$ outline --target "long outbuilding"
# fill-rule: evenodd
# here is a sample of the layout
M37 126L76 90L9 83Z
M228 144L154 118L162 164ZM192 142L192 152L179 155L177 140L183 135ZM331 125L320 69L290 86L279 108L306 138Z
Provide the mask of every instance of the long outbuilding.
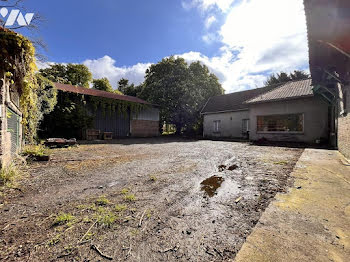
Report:
M58 103L68 95L76 95L84 98L84 109L92 119L92 125L84 130L73 130L73 132L65 132L67 133L74 134L79 139L87 139L87 131L92 130L96 130L101 134L106 133L110 134L112 138L129 137L151 137L159 135L159 110L157 106L151 104L146 101L136 97L129 96L88 88L58 83L54 83L58 91ZM61 136L66 130L58 130L61 128L57 128L57 136ZM56 121L62 121L62 119L54 119L50 121L53 126ZM50 135L54 137L55 128L51 129ZM66 126L67 129L75 127ZM106 107L110 108L107 113ZM110 110L112 106L114 110Z

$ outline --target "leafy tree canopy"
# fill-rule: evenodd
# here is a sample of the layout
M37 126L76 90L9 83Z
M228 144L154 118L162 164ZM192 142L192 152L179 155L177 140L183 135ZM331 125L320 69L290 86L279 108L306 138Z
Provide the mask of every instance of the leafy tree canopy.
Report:
M144 99L152 103L160 106L160 114L161 122L176 124L177 132L198 130L201 125L200 115L200 111L208 99L212 96L223 94L224 91L216 76L210 73L208 68L199 62L195 62L188 65L183 58L177 58L173 57L165 58L160 62L151 66L147 69L144 83L139 96Z
M65 84L70 84L84 87L89 88L89 84L91 83L92 79L92 75L88 68L84 65L80 64L54 64L49 67L44 69L41 69L40 72L43 76L52 81Z
M267 86L269 85L273 85L287 82L291 81L300 80L306 79L310 77L309 74L308 74L301 70L295 70L295 71L289 74L285 72L281 72L276 74L277 75L273 74L270 76L269 77L264 84Z
M118 90L125 95L132 96L136 96L134 97L140 96L140 94L142 90L142 84L137 86L136 86L133 84L129 84L129 80L124 78L123 78L119 80L118 85Z
M103 78L99 79L94 79L93 82L93 88L99 90L110 92L112 92L114 91L108 79L106 78Z

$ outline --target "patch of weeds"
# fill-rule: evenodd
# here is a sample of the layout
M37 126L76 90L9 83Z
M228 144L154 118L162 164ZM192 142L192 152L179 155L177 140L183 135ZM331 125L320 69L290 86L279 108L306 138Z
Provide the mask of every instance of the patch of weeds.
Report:
M42 145L29 145L25 146L22 152L23 155L31 157L38 157L43 156L48 154L48 150Z
M86 216L85 216L82 221L84 223L88 223L92 222L92 219L90 217Z
M122 212L126 210L127 209L127 205L124 205L118 204L115 206L115 210L118 212Z
M56 218L53 224L53 226L55 226L67 224L72 225L73 220L74 222L75 217L73 215L66 213L60 213Z
M125 200L132 202L136 200L136 198L134 194L129 194L125 195L124 199L125 197Z
M153 175L150 176L150 181L154 182L157 181L157 177Z
M109 211L106 212L101 214L99 214L96 216L97 222L100 226L102 226L110 228L119 218L119 216L118 216L113 213Z
M288 165L288 162L286 161L277 161L272 163L276 164L274 165Z
M111 203L110 202L105 196L104 196L102 196L96 200L95 203L96 205L101 206L105 206Z
M14 164L10 164L9 166L1 168L0 173L0 186L11 187L13 187L16 179L17 179L21 176L21 172L19 170Z
M129 193L129 189L128 188L124 188L121 190L121 194L125 195Z
M51 239L48 243L49 246L53 246L57 244L61 241L61 234L57 234L56 236Z

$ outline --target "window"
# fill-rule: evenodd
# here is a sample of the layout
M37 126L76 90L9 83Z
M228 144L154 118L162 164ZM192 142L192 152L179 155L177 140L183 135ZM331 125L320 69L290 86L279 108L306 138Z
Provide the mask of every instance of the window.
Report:
M222 121L219 120L217 120L213 122L214 124L214 132L220 132L220 122Z
M303 114L287 114L285 115L278 115L262 116L258 116L257 119L257 131L260 132L303 132L304 128L304 119Z

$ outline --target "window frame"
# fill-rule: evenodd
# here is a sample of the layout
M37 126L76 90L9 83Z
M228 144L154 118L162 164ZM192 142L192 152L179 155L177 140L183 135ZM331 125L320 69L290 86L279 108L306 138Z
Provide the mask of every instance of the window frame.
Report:
M290 113L288 114L275 114L261 115L257 115L256 118L256 133L259 134L304 134L305 128L305 114L303 113ZM289 115L301 115L302 117L302 131L258 131L258 118L260 117L277 116L286 116Z

